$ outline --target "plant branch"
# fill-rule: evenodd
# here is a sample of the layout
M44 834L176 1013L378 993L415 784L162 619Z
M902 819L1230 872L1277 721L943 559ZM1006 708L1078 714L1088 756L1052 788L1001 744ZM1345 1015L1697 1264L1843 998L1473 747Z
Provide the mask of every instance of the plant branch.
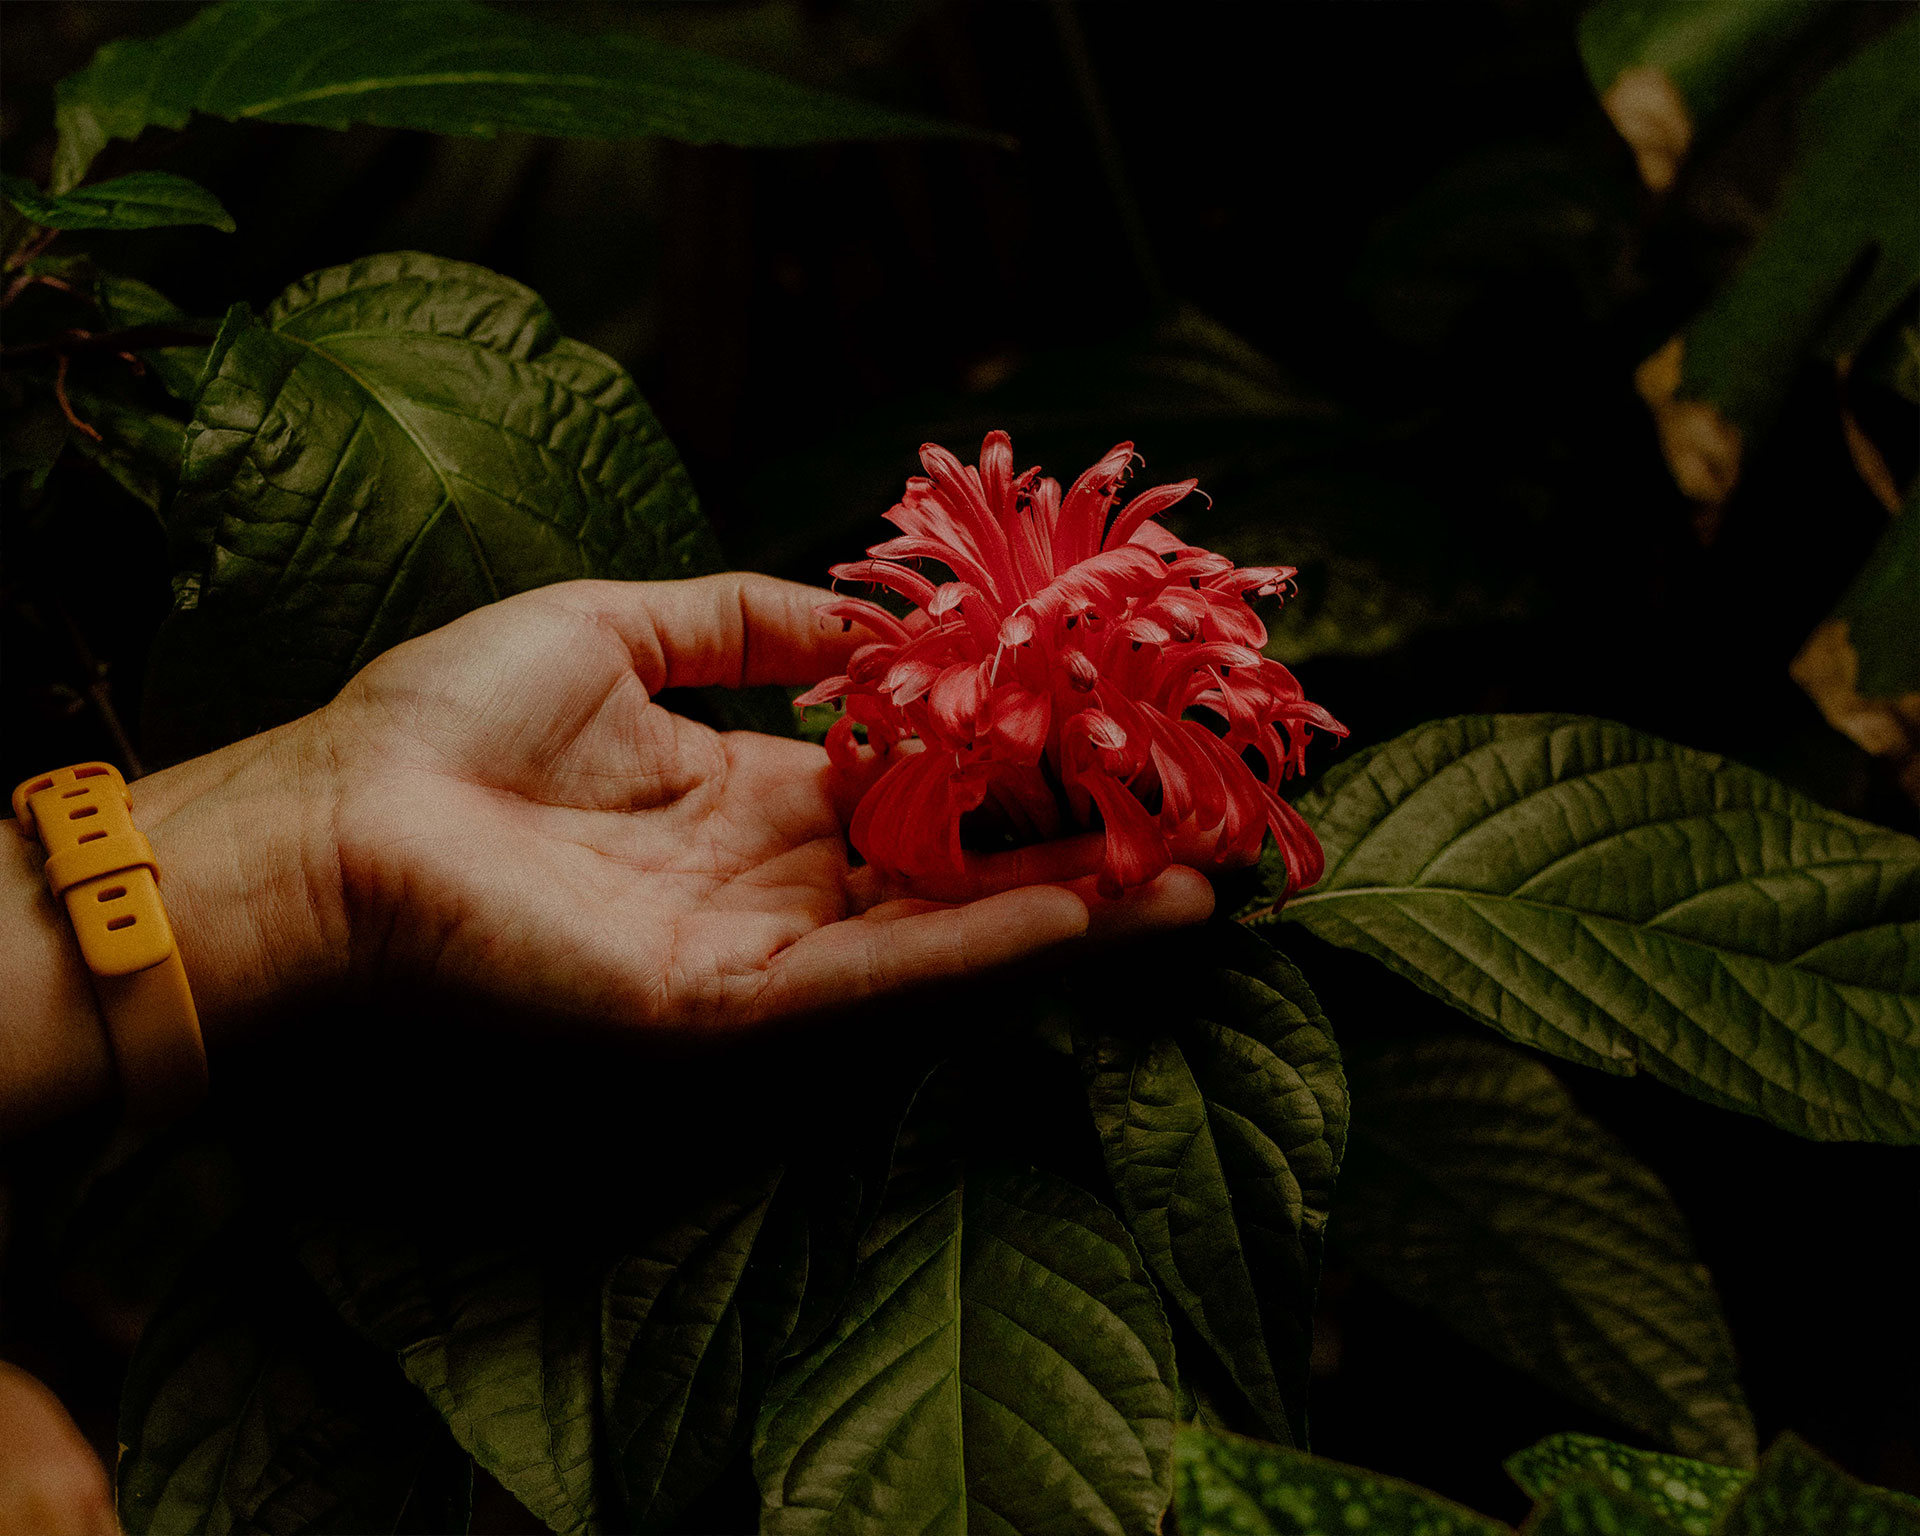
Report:
M66 382L70 359L68 353L62 352L57 358L54 387L56 400L65 419L70 426L97 442L102 441L102 435L97 429L77 416L71 404L66 388Z
M142 325L111 332L93 332L77 329L64 330L45 340L0 349L0 357L12 358L51 353L66 355L82 353L102 353L117 355L148 348L207 344L213 339L210 332L174 326Z

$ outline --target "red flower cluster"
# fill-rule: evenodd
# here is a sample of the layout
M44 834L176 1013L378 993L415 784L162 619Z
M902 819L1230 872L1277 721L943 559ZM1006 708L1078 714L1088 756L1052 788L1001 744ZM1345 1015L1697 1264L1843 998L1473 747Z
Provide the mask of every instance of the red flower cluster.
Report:
M1289 670L1259 653L1268 636L1247 598L1289 589L1293 568L1247 568L1181 541L1152 520L1194 491L1194 480L1155 488L1119 505L1134 446L1121 442L1065 491L1035 468L1015 475L1010 438L998 430L985 438L976 470L934 444L920 450L926 476L909 479L903 500L885 515L902 533L869 549L870 559L833 567L834 578L886 586L916 608L904 621L870 601L840 597L822 610L877 637L853 652L847 674L825 680L797 702L847 701L826 739L839 795L853 810L849 837L866 861L910 885L949 884L964 871L964 847L1036 842L1099 825L1106 832L1100 886L1108 895L1146 883L1175 861L1204 869L1252 864L1270 828L1286 860L1289 892L1315 883L1324 860L1313 832L1275 789L1301 767L1313 727L1344 736L1346 729L1306 697ZM955 579L938 585L907 562L943 564Z

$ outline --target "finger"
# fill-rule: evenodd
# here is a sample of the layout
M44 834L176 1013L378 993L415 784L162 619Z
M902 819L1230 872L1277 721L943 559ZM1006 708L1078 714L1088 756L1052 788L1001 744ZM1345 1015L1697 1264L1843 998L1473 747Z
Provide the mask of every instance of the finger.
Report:
M1202 923L1214 912L1215 896L1211 883L1196 870L1175 865L1151 882L1113 899L1100 896L1095 875L1061 883L1084 902L1090 914L1086 940L1099 944ZM952 910L956 904L914 896L886 900L868 908L861 916L868 922L885 922L929 912Z
M118 1531L108 1477L98 1458L52 1392L24 1371L0 1361L0 1531L45 1533L49 1536L111 1536Z
M840 621L824 624L814 611L832 595L821 589L754 573L736 572L678 581L648 582L581 581L546 590L547 595L584 606L621 634L633 656L636 670L650 694L669 688L770 684L809 685L842 669L853 649L870 638L857 629L846 634Z
M1084 936L1090 919L1086 902L1064 887L1043 885L1004 893L960 906L895 916L883 921L856 917L815 930L780 954L754 1007L758 1020L769 1020L847 1004L935 982L959 979L1010 964Z
M1215 897L1211 883L1198 870L1174 865L1148 884L1108 900L1090 892L1086 897L1089 913L1088 940L1097 943L1110 943L1145 934L1203 923L1214 911Z
M971 901L1021 887L1076 882L1097 872L1104 853L1104 834L1092 833L988 855L967 854L959 874L917 878L911 883L911 896L952 903ZM902 892L900 887L886 883L869 865L849 876L849 895L858 911Z

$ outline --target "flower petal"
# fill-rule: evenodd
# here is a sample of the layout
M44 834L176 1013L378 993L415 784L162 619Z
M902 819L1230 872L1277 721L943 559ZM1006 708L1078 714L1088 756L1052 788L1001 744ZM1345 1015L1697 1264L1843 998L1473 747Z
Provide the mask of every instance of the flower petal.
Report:
M1134 444L1130 441L1117 444L1078 478L1063 500L1052 538L1053 569L1065 569L1100 552L1112 501L1134 458Z
M837 580L855 581L884 586L896 592L919 608L928 609L936 590L934 584L918 572L893 562L880 560L867 560L838 564L830 568L829 575Z
M1166 868L1171 859L1168 844L1155 819L1125 786L1106 774L1096 771L1083 775L1080 783L1099 808L1105 831L1105 854L1098 883L1101 894L1112 897L1151 881Z
M1110 549L1129 543L1148 524L1148 520L1177 504L1196 489L1198 481L1190 480L1155 487L1136 496L1123 507L1100 547Z
M850 677L843 675L826 679L800 695L793 700L793 708L803 708L826 703L840 698L852 691L855 685Z

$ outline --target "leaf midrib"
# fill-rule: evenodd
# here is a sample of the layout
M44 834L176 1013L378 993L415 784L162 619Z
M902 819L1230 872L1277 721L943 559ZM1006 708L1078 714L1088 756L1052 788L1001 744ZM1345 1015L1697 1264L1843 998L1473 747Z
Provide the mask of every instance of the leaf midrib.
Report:
M498 578L474 527L437 458L414 430L413 426L380 389L325 347L274 327L274 334L327 361L364 392L403 432L442 486L444 505L452 509L472 548L491 595L489 601L499 601L503 595ZM429 518L401 558L403 564L413 545L423 539L437 518Z
M1858 1104L1811 1100L1796 1082L1784 1080L1770 1075L1762 1059L1741 1056L1731 1051L1722 1038L1707 1026L1699 1025L1719 1049L1729 1052L1741 1067L1758 1079L1763 1088L1790 1093L1805 1107L1834 1122L1871 1121L1867 1111ZM1863 1084L1882 1097L1889 1100L1903 1113L1912 1107L1895 1094L1900 1079L1895 1075L1892 1084L1884 1086L1870 1083L1855 1069L1847 1065L1826 1045L1793 1031L1790 1024L1768 1008L1735 972L1729 969L1726 973L1770 1022L1789 1033L1794 1042L1813 1052L1852 1081ZM1672 1068L1678 1065L1670 1050L1659 1049L1649 1038L1618 1018L1611 1003L1566 977L1562 977L1595 1013L1620 1030L1640 1048L1651 1053L1653 1060ZM1424 922L1410 912L1427 934L1445 946L1479 975L1497 979L1480 961L1468 953L1440 927ZM1542 1014L1530 1002L1527 1007L1555 1033L1602 1059L1607 1055ZM1738 1107L1758 1109L1762 1101L1757 1095L1750 1101L1728 1096L1717 1090L1712 1093L1697 1087L1695 1092L1708 1101ZM1689 1020L1699 1024L1680 1002L1656 986L1655 991L1665 1005ZM1801 971L1802 975L1826 982L1842 993L1852 984L1840 983L1817 972ZM1461 1001L1464 1010L1505 1033L1499 1022ZM1615 1052L1613 1057L1643 1065L1646 1060L1640 1050L1631 1050L1623 1059ZM1369 941L1379 945L1391 956L1398 956L1398 950L1369 933ZM1549 963L1531 950L1525 950L1531 960L1544 966ZM1614 927L1637 931L1632 924L1613 919ZM1582 914L1561 908L1550 908L1579 918ZM1616 963L1623 963L1609 948L1609 957ZM1498 925L1483 916L1483 920L1498 931ZM1897 1001L1906 994L1889 994ZM1617 1046L1621 1041L1613 1040L1608 1045ZM1894 1042L1909 1049L1905 1042ZM1743 953L1740 958L1753 959ZM1508 936L1508 942L1519 944ZM1438 983L1427 982L1430 988ZM1657 1065L1654 1073L1661 1075Z
M1798 964L1800 956L1785 959L1696 938L1652 925L1671 908L1644 922L1581 908L1498 892L1455 886L1375 886L1313 892L1291 898L1277 914L1284 922L1302 907L1343 900L1391 899L1404 897L1437 896L1462 900L1504 902L1548 914L1633 931L1675 945L1788 969L1841 989L1869 993L1899 1001L1912 998L1908 992L1857 981L1846 981ZM1868 925L1829 937L1852 936L1879 928L1897 928L1905 925L1892 921Z
M623 1450L664 1415L672 1415L669 1453L662 1458L641 1508L650 1510L659 1493L684 1426L700 1367L705 1361L727 1312L735 1310L758 1239L785 1177L784 1167L766 1198L757 1203L757 1210L742 1217L736 1212L733 1224L736 1229L757 1214L752 1235L745 1244L746 1258L725 1287L725 1300L712 1323L703 1326L691 1368L669 1397L625 1438ZM676 1268L683 1274L696 1259L708 1259L724 1241L720 1230L729 1223L724 1219L701 1236L690 1256ZM666 1287L650 1307L648 1316L635 1331L634 1344L642 1341L654 1307L666 1298Z
M353 81L343 81L253 103L235 111L236 118L253 118L299 104L330 98L422 87L455 87L476 85L557 86L598 90L616 96L628 82L605 75L586 75L544 71L468 70L363 77Z
M1684 1401L1666 1389L1645 1362L1638 1359L1602 1328L1597 1315L1580 1293L1556 1282L1556 1272L1519 1242L1519 1236L1491 1224L1483 1211L1460 1199L1451 1187L1417 1159L1404 1154L1393 1138L1369 1131L1363 1137L1414 1180L1436 1192L1444 1204L1463 1215L1521 1267L1539 1276L1548 1291L1564 1298L1585 1328L1602 1339L1660 1398L1686 1408ZM1688 1360L1699 1363L1701 1358L1647 1317L1636 1313L1632 1319ZM1671 1297L1685 1298L1662 1275L1628 1258L1623 1266L1652 1280ZM1604 1259L1608 1253L1590 1242L1571 1240L1574 1246ZM1604 1216L1611 1214L1588 1199L1579 1199L1583 1206ZM1687 1417L1692 1420L1691 1407L1686 1407ZM1569 1241L1563 1229L1560 1240Z

